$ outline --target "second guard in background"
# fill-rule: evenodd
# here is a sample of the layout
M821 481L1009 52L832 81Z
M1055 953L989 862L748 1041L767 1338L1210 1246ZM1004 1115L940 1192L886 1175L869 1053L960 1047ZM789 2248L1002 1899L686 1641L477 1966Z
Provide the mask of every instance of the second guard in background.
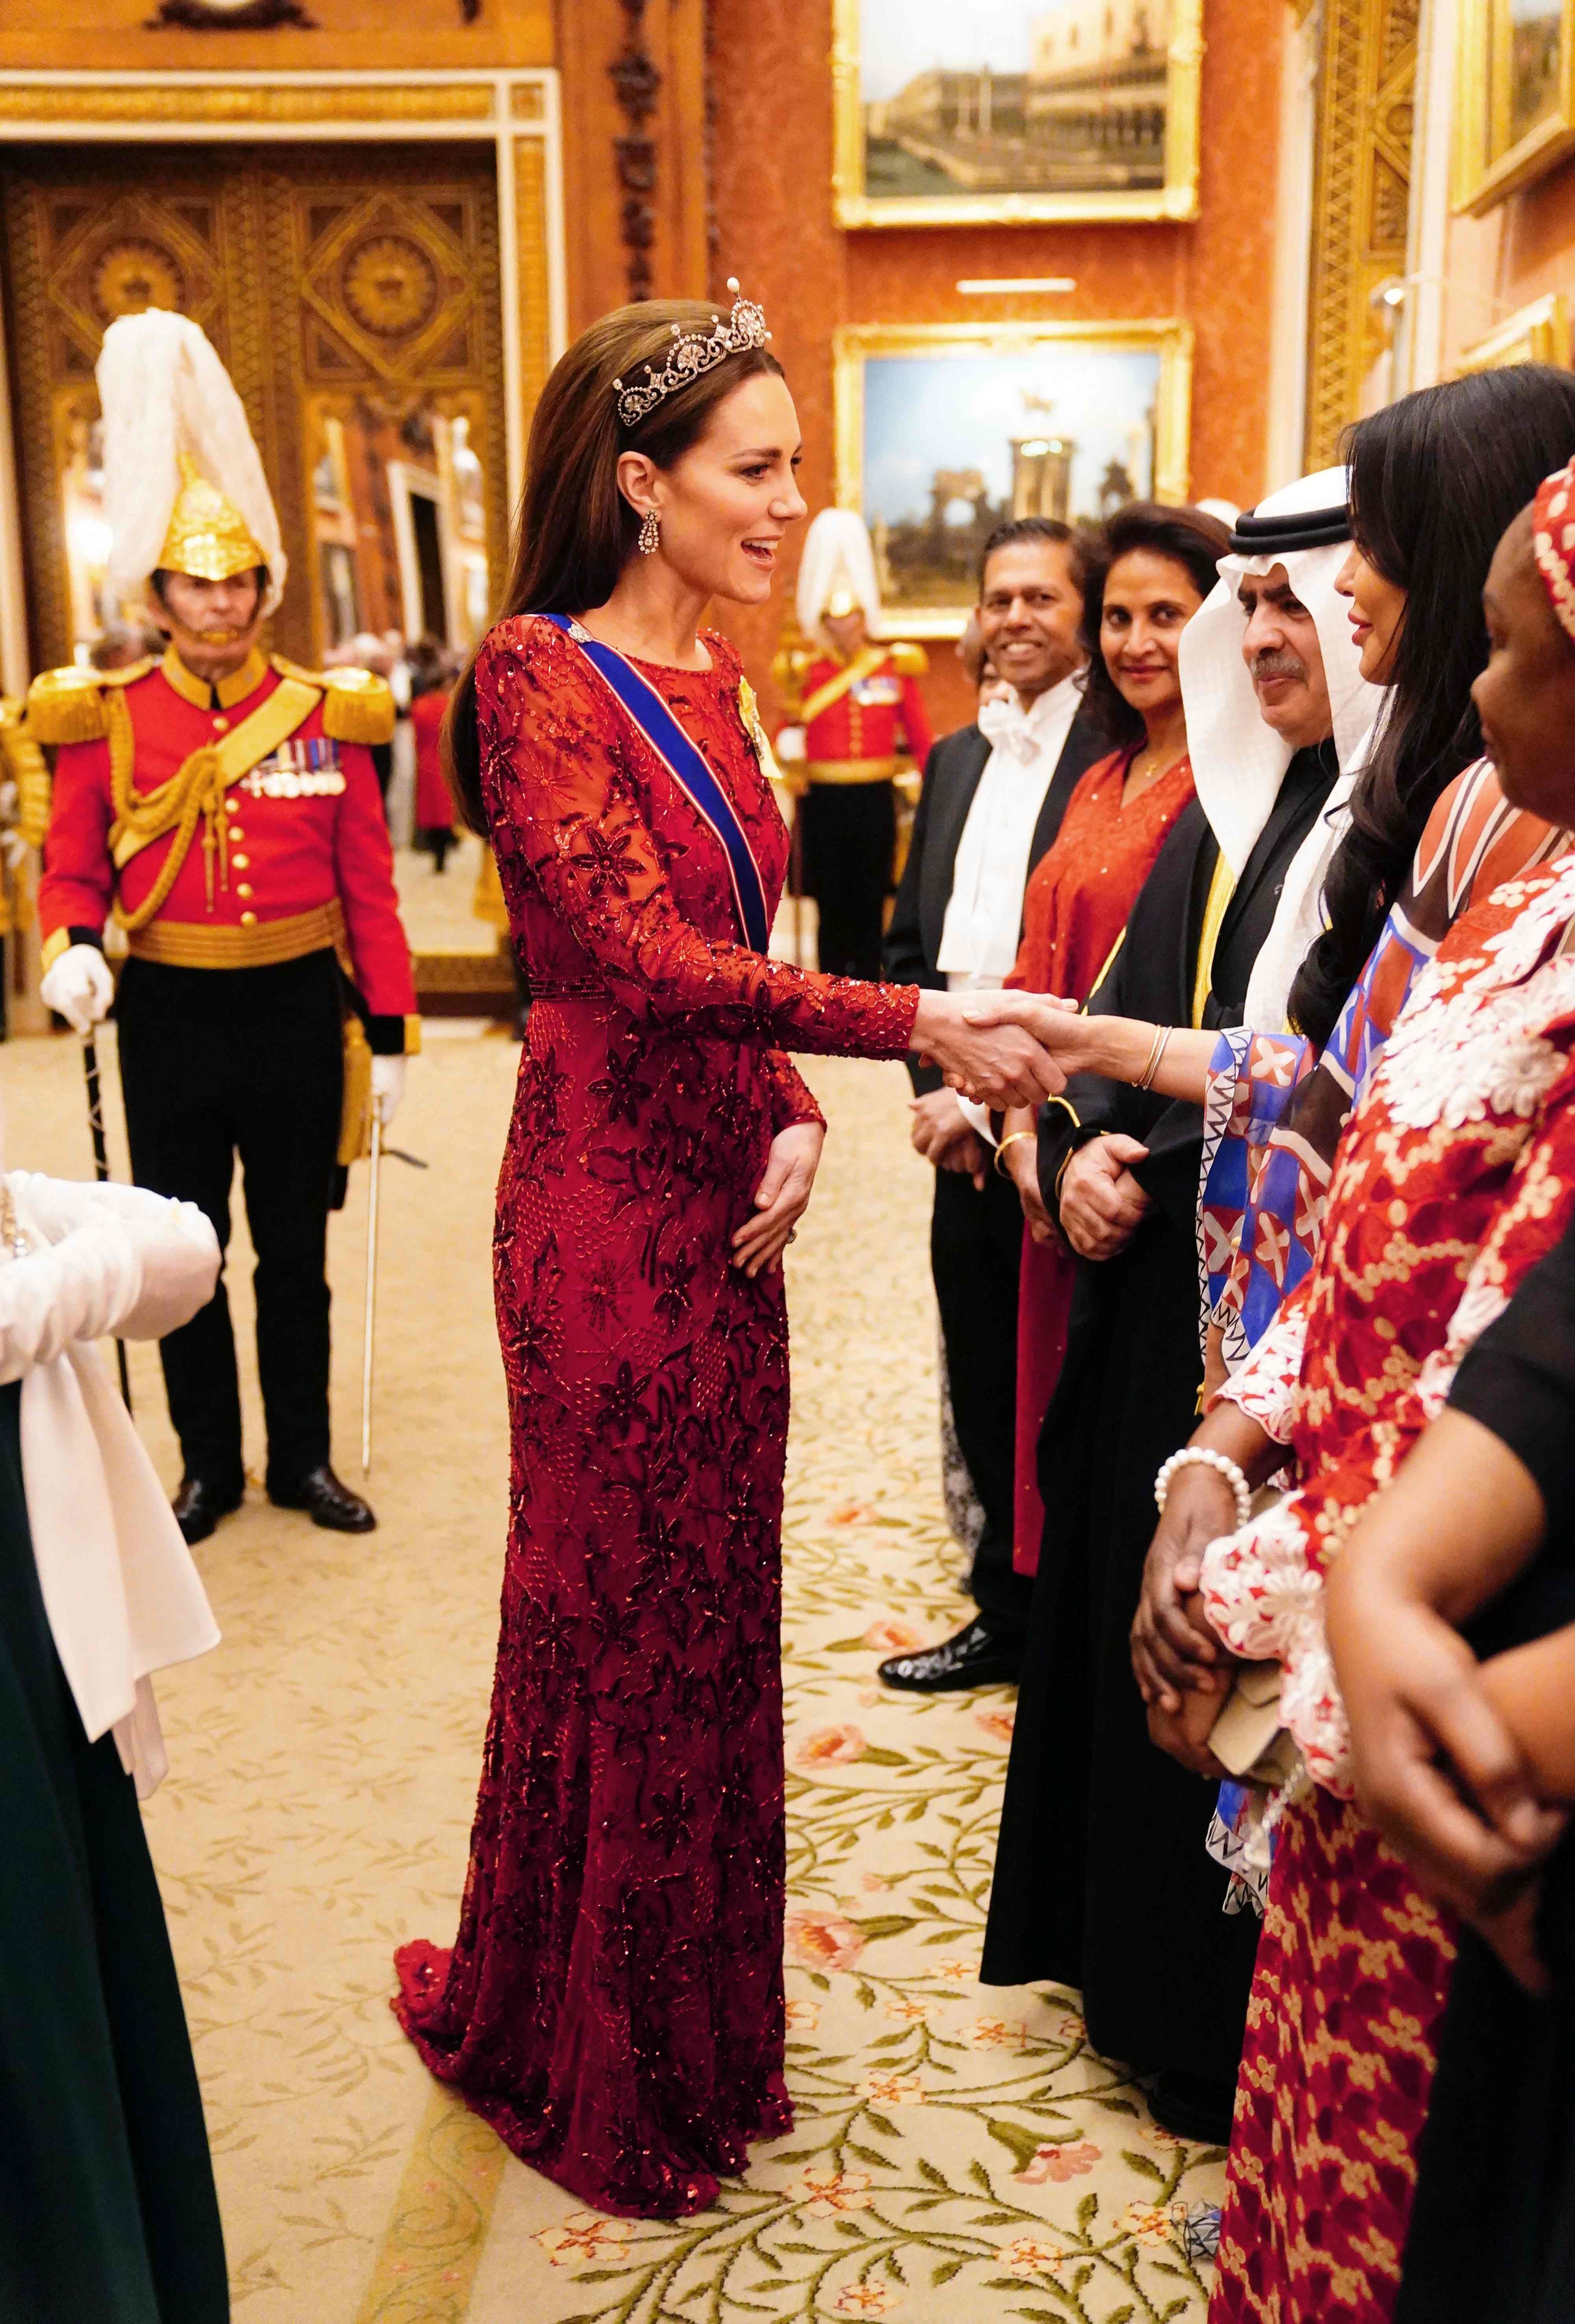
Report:
M822 972L879 980L885 907L893 886L897 826L896 776L904 769L923 768L934 740L917 680L928 667L921 647L880 641L881 610L870 539L861 516L851 510L826 509L809 526L797 577L796 610L806 646L779 656L775 674L794 723L777 736L777 754L800 794L802 889L816 899L819 918L818 964Z
M269 1497L336 1531L367 1532L376 1519L330 1467L327 1214L342 1194L341 1165L359 1148L365 1077L384 1127L402 1093L405 1052L419 1046L410 964L371 746L391 736L394 706L386 683L361 670L313 673L259 650L260 626L281 599L286 567L274 507L238 396L202 330L184 316L154 309L111 324L99 361L106 515L115 531L110 582L129 596L146 585L168 650L107 674L69 667L34 680L29 716L38 740L60 745L39 900L44 1001L80 1031L105 1015L115 992L101 945L112 909L130 949L118 995L119 1055L134 1178L143 1186L197 1203L227 1247L234 1157L241 1159L256 1270L257 1354L267 1426ZM223 1279L211 1305L160 1346L184 1471L175 1511L188 1541L201 1540L244 1497L242 1418L233 1335Z

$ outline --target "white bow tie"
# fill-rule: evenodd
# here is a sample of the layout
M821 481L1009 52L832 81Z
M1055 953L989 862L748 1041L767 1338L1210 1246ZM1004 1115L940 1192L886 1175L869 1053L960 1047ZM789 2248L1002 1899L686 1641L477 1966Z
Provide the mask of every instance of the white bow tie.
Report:
M981 705L976 716L979 728L993 749L999 749L1026 765L1038 754L1039 739L1029 721L1029 715L1015 697L1011 699L995 699Z

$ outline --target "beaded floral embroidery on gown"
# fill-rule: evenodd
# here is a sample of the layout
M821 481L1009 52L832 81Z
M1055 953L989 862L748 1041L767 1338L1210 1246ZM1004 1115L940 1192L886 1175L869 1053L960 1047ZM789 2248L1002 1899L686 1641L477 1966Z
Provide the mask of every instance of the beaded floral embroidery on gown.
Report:
M511 1488L498 1660L460 1927L451 1953L424 1942L401 1948L396 2012L427 2062L533 2167L604 2210L661 2217L703 2209L747 2159L747 2143L791 2126L783 2069L784 1792L779 1659L780 1520L788 1400L787 1321L780 1273L747 1279L728 1259L778 1130L820 1115L784 1047L884 1057L904 1053L917 1001L914 991L808 974L742 949L724 851L574 644L547 622L525 617L494 629L477 667L477 708L486 802L513 938L534 994L498 1193L493 1282L511 1414ZM788 837L739 715L740 664L725 641L708 635L709 672L640 667L711 764L746 829L773 908L786 872Z

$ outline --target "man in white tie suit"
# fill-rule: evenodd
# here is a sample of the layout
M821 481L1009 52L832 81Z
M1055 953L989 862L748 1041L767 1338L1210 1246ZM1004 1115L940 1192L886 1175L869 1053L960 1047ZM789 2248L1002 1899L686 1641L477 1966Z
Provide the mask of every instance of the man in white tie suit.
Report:
M1081 622L1091 544L1055 520L1029 517L1003 523L990 538L983 555L978 617L989 669L1013 689L1009 698L983 702L975 723L943 739L930 751L907 862L885 941L884 971L889 979L940 990L999 988L1016 960L1027 876L1055 839L1080 776L1110 745L1082 706ZM985 1517L969 1582L979 1611L960 1634L937 1647L883 1663L882 1680L907 1691L936 1692L1015 1680L1020 1665L1032 1582L1012 1571L1017 1316L1022 1213L1014 1185L988 1168L990 1155L937 1071L914 1064L913 1145L936 1169L931 1254L958 1440Z

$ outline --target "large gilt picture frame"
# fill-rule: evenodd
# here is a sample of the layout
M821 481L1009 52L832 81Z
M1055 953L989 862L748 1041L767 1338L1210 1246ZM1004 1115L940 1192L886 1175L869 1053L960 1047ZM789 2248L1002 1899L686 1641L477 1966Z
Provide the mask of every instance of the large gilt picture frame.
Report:
M848 327L834 335L837 503L861 510L870 528L884 603L894 632L914 637L958 636L975 601L979 555L987 534L1006 517L1033 514L1092 523L1128 498L1186 499L1193 332L1183 321Z
M844 228L1193 217L1196 217L1202 0L834 0L834 195L837 223Z
M1575 0L1460 0L1452 194L1456 210L1481 216L1512 193L1555 166L1575 145Z
M1455 362L1452 377L1521 364L1542 364L1569 369L1570 363L1570 319L1569 301L1563 292L1550 293L1515 312L1489 333L1464 349Z

